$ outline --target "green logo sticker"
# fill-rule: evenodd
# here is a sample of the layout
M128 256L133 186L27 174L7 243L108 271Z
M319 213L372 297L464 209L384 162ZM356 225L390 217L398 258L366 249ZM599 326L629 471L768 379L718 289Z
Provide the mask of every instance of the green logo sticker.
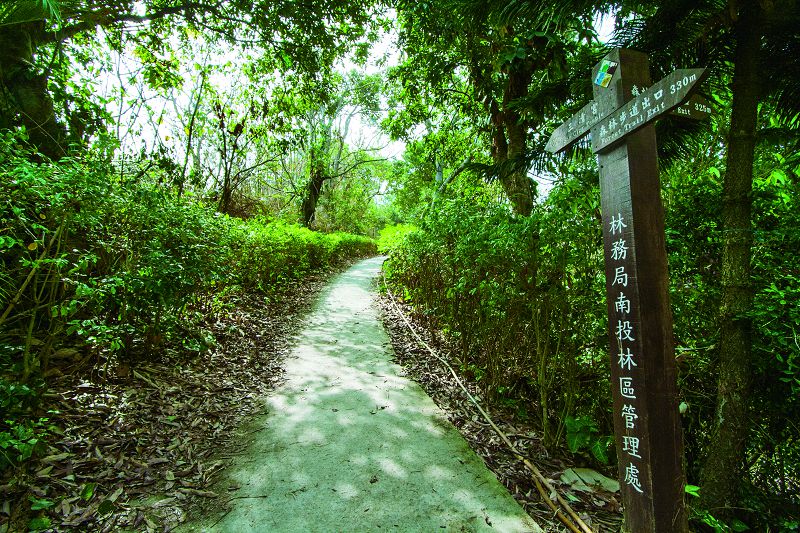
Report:
M603 60L594 82L597 85L604 88L608 87L610 83L614 73L619 63L607 60Z

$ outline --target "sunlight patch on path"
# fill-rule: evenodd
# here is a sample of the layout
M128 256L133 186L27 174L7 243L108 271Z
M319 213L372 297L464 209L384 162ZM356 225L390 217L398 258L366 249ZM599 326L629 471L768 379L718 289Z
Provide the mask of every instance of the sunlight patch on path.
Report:
M472 531L535 532L542 531L509 494L420 387L402 375L402 369L392 362L391 346L371 299L372 283L380 268L382 257L361 262L334 280L321 296L286 362L286 381L268 400L268 413L259 424L263 426L251 448L227 473L230 483L239 485L230 512L182 527L182 531L279 532L322 531Z

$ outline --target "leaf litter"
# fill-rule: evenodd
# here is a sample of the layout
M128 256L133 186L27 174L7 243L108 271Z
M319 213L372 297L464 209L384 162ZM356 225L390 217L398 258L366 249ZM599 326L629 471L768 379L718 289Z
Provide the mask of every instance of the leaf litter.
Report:
M295 284L279 303L268 303L261 294L242 294L232 309L207 317L205 327L214 334L217 344L201 356L167 348L158 361L131 365L131 372L90 371L80 367L75 357L58 358L53 364L61 365L49 381L50 387L44 398L43 411L57 412L48 415L57 432L43 457L31 461L24 471L8 469L0 481L0 532L27 530L31 520L57 531L69 530L110 532L119 530L170 531L186 520L191 511L221 497L211 490L216 475L242 447L241 423L264 409L262 398L281 382L282 362L293 333L300 327L304 311L332 272L322 272ZM71 348L63 352L75 355L79 352Z
M447 368L419 344L400 317L387 294L381 292L376 300L394 348L396 362L404 368L408 376L416 381L445 413L450 421L530 516L546 531L566 531L565 527L554 517L549 507L542 501L529 471L507 448L466 397ZM622 520L619 493L610 491L615 482L598 472L572 464L576 460L566 455L555 456L544 447L534 424L519 419L512 410L495 404L488 410L481 387L473 380L461 374L464 385L490 414L493 420L525 457L531 460L588 525L597 531L618 531ZM396 301L419 335L456 369L460 367L454 355L457 349L447 338L430 323L413 312L412 306ZM575 487L575 478L582 482Z

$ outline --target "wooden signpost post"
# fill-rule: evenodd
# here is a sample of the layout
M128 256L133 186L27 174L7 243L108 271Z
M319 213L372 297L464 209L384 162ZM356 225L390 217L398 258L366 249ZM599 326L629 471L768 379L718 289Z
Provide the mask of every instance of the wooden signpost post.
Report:
M688 531L684 498L683 443L678 409L672 321L668 292L668 278L664 231L664 216L660 193L654 120L670 112L690 118L703 118L710 110L704 100L690 94L703 78L704 69L679 69L654 84L650 82L648 58L644 53L616 48L593 69L594 100L554 131L546 147L552 152L561 151L588 133L599 162L613 397L613 411L619 472L625 515L623 529L628 533L678 533Z

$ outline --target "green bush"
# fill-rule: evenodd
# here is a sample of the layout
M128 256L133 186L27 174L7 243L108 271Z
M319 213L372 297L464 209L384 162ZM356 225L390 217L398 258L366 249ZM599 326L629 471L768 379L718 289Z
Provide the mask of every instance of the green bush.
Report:
M300 280L312 271L340 264L349 259L373 255L377 252L375 242L366 237L342 233L322 234L297 225L275 222L268 223L261 219L246 221L227 219L228 229L227 239L229 252L226 267L230 272L231 280L247 288L255 288L267 293L277 293L286 288L286 282Z
M589 450L602 463L599 448L613 432L610 413L605 298L599 199L591 171L582 177L573 170L527 218L513 218L505 205L481 205L461 197L439 202L421 215L416 231L387 228L380 245L391 254L384 268L391 288L458 343L462 370L476 379L495 398L507 404L536 406L547 445L565 445L574 452ZM771 501L797 502L800 474L800 434L796 420L800 419L800 272L796 256L800 246L800 158L765 152L759 154L753 192L753 346L752 430L747 445L746 501L752 516L766 517L778 524L781 519ZM701 164L693 160L673 164L662 173L666 214L666 240L688 480L697 482L714 425L717 392L720 292L722 171L711 166L714 158Z
M759 153L754 183L753 214L754 244L752 266L754 301L751 317L753 321L753 392L751 418L752 429L747 451L748 477L745 483L753 485L749 495L797 495L800 476L800 431L794 422L800 415L800 281L796 257L800 244L800 211L796 208L800 190L797 162L785 161L779 154ZM723 170L715 168L712 160L702 167L691 161L677 163L664 173L667 239L671 284L671 302L675 319L675 335L680 374L680 395L687 408L683 416L687 472L690 481L698 481L716 410L718 325L717 318L720 307L720 264L721 258L720 203ZM754 507L765 504L748 495Z
M155 182L126 180L110 164L86 154L82 160L65 159L57 163L38 162L8 135L0 141L0 171L5 179L0 182L0 303L0 372L23 382L45 369L49 355L64 344L82 344L103 357L157 358L163 345L193 337L207 341L195 324L214 308L217 296L239 290L255 290L276 298L293 283L315 270L331 267L352 258L376 254L376 245L370 238L340 233L322 234L294 225L262 219L241 220L222 215L190 198L178 198Z
M17 383L0 378L0 412L4 413L0 421L0 471L10 467L16 467L44 449L44 440L49 434L52 429L47 418L30 419L29 413L38 406L38 392L28 385Z
M369 238L343 233L321 234L296 225L257 219L245 221L221 215L192 198L179 198L155 181L132 181L103 160L86 153L82 160L64 159L56 163L46 161L20 147L12 134L1 134L0 145L0 315L0 468L25 462L40 448L49 431L46 418L32 419L38 394L29 383L42 383L51 354L64 347L94 354L92 361L105 366L160 358L169 344L200 353L215 340L201 328L203 320L226 307L225 300L242 291L257 291L270 299L279 298L297 282L314 271L339 265L351 259L376 254L376 243Z
M405 239L412 233L418 230L418 227L408 224L394 224L396 225L387 226L382 229L378 236L377 248L378 252L385 254L389 253L400 246Z
M593 210L568 215L546 207L529 218L515 219L504 206L479 206L468 199L452 199L436 205L416 230L410 227L391 228L382 233L381 246L391 251L385 270L390 285L458 342L463 371L480 381L489 396L525 411L527 406L538 405L534 413L542 425L547 444L564 443L564 418L580 414L602 421L603 435L611 432L604 402L610 395L605 349L606 341L599 225L592 218ZM577 186L574 191L562 193L588 199L591 192Z

